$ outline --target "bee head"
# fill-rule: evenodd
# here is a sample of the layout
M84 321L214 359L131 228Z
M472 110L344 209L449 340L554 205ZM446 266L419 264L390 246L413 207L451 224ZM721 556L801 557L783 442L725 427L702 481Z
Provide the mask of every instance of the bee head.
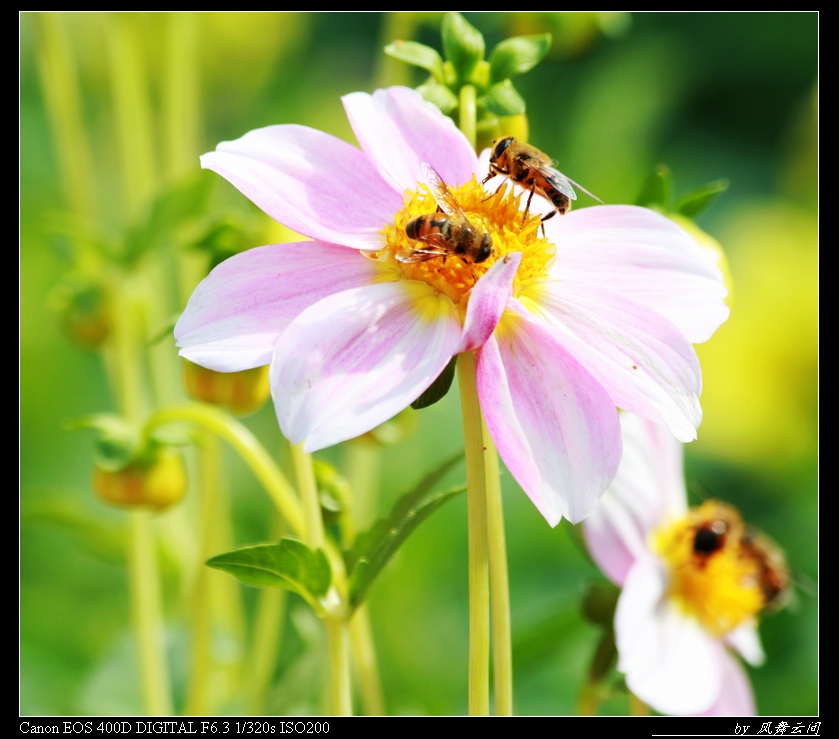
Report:
M503 155L508 148L514 141L514 137L509 136L497 140L494 144L491 154L491 161L498 161Z
M476 263L480 263L486 260L492 253L492 244L491 237L485 233L482 242L474 261Z

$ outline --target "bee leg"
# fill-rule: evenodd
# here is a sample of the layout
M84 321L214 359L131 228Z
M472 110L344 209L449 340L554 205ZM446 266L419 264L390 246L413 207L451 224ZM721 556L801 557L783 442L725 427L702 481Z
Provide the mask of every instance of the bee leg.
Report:
M535 191L535 186L530 191L527 201L526 206L524 213L523 222L526 221L533 196Z
M504 185L505 184L502 180L502 182L496 190L495 192L485 198L480 201L484 202L497 195L500 190ZM482 183L487 181L486 178Z
M544 225L545 221L553 217L557 212L556 210L552 210L549 214L543 216L541 220L541 229L544 238L546 235Z

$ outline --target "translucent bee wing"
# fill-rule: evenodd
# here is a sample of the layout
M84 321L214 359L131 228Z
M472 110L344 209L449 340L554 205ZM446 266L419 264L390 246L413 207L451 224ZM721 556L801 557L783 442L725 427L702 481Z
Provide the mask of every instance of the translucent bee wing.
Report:
M439 207L449 216L458 216L466 218L465 213L457 202L446 184L441 177L430 164L423 162L422 166L424 178L426 183L430 189Z
M549 184L572 201L577 199L576 193L573 186L572 181L567 178L558 171L552 168L545 167L539 169Z
M410 264L423 262L434 258L450 256L451 252L443 246L428 242L423 239L424 247L412 251L408 253L397 255L397 260L402 263Z
M572 186L583 192L598 202L603 203L601 199L576 182L560 174L560 177L566 182L573 193L573 189ZM572 199L576 199L576 194L570 195L564 190L559 190L567 195Z

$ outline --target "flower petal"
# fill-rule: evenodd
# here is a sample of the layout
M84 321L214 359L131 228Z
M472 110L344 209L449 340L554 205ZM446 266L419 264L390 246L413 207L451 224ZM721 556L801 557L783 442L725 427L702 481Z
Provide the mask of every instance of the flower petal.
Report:
M756 716L756 708L753 693L750 682L745 670L739 661L729 653L726 652L723 657L721 668L721 690L716 702L706 711L700 714L706 716Z
M707 340L730 313L724 302L727 293L722 274L714 260L686 231L665 217L649 209L632 206L596 206L574 211L561 218L553 218L545 223L549 238L559 247L553 271L556 277L598 285L604 290L626 297L667 317L693 344Z
M235 141L221 142L216 150L201 157L201 166L222 175L270 216L298 233L328 242L364 249L378 249L382 244L381 228L402 205L402 190L397 191L384 182L368 158L354 146L323 132L297 125L277 125L251 131Z
M237 371L270 364L277 339L287 326L302 310L332 293L371 283L378 278L381 271L379 264L343 247L317 242L298 242L256 248L238 254L221 263L196 288L174 330L181 355L202 366L221 372Z
M590 552L596 563L613 582L622 586L632 565L649 553L649 536L665 521L684 514L687 509L683 468L683 447L673 437L665 426L650 422L628 413L620 413L624 442L624 451L617 474L595 509L584 522L584 534Z
M512 253L495 263L477 283L471 292L464 322L463 342L457 353L471 351L483 345L495 329L511 296L513 282L522 257L521 253Z
M424 100L420 94L406 87L393 87L377 90L371 95L359 92L342 97L347 115L360 145L392 188L401 193L407 188L415 188L418 182L423 182L422 161L431 164L449 185L461 184L469 180L476 171L476 157L464 134L434 105Z
M755 623L751 622L742 624L733 631L726 635L725 642L735 650L750 664L754 666L758 666L763 664L765 660L765 655Z
M684 614L666 597L667 577L663 565L651 557L637 563L629 573L618 601L615 619L615 634L619 657L618 669L625 674L628 687L640 698L661 713L674 714L697 714L709 709L719 697L722 684L722 665L727 656L721 642L710 636L697 620Z
M555 526L563 516L576 523L589 513L617 470L621 452L621 438L616 408L602 388L551 336L545 329L522 316L508 313L504 315L497 331L480 349L477 356L477 379L479 396L489 430L507 467L549 523Z
M546 320L557 339L605 388L617 406L643 417L666 424L679 441L692 441L702 416L698 398L701 389L701 371L694 349L676 327L659 314L596 286L568 280L546 280L532 285L519 296L533 312Z
M271 386L277 415L282 432L293 443L304 442L305 451L315 451L367 432L405 408L427 389L449 362L461 340L461 329L456 309L449 299L435 293L423 283L403 280L367 286L332 295L307 309L294 320L278 342L271 370Z

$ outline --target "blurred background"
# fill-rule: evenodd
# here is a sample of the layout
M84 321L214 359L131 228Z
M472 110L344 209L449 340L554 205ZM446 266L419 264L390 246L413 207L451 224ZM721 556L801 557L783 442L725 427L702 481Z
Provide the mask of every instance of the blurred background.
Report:
M92 491L94 432L67 428L75 418L123 409L111 372L115 354L95 318L101 274L141 275L156 296L145 317L152 406L161 407L184 400L171 325L211 257L194 247L213 232L213 258L222 244L234 251L283 239L281 231L219 176L199 170L198 155L251 129L275 123L300 123L352 140L339 96L395 84L419 85L424 76L381 52L394 39L414 39L440 49L438 13L20 14L20 710L22 714L142 714L126 572L127 514L100 501ZM731 187L698 218L698 225L720 242L728 258L733 288L731 318L699 352L704 376L700 438L687 448L687 478L693 503L712 497L728 500L786 551L795 582L792 603L760 625L768 662L750 672L760 713L781 716L818 714L817 273L818 14L812 13L466 13L491 47L509 35L550 32L554 41L547 60L515 81L528 106L530 141L556 158L562 171L609 203L633 202L654 167L668 165L677 196L723 177ZM371 589L370 608L387 713L462 714L466 712L467 613L466 510L462 496L442 508L416 531ZM510 561L516 713L573 715L599 633L580 613L581 597L590 583L605 581L580 547L572 525L550 529L508 474L504 477L504 500ZM250 670L243 639L257 615L257 592L212 571L236 609L212 635L231 669L215 680L210 703L190 703L187 682L192 591L202 557L195 539L200 497L192 485L184 501L158 515L153 523L162 578L168 661L177 712L240 713L250 708L241 676ZM361 516L382 515L412 480L463 447L456 390L435 407L407 414L392 444L333 449L317 455L351 478L362 467L380 480L378 497ZM289 595L277 619L278 655L257 711L268 714L320 713L325 679L322 629L300 599ZM270 502L247 468L224 446L219 473L229 494L230 543L242 546L274 537ZM285 455L270 401L244 422L273 453ZM151 204L185 182L201 196L157 219ZM602 713L626 713L626 700L619 695L603 702ZM446 478L452 484L466 477L459 467Z

